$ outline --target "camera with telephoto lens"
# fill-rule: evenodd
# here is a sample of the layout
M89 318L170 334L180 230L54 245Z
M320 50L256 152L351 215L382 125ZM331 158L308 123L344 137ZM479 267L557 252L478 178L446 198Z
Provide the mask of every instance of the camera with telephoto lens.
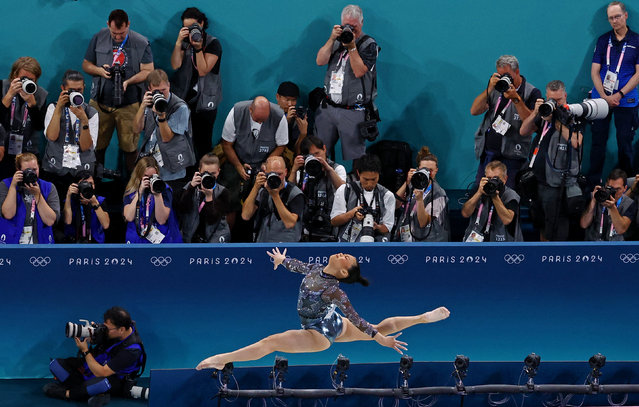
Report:
M202 29L200 25L196 23L193 23L188 27L189 33L190 38L192 42L202 42L203 38L203 33Z
M377 211L373 209L368 206L365 206L358 212L364 215L364 218L362 222L362 228L359 241L362 242L374 242L375 240L374 220L377 213Z
M616 193L616 189L610 186L602 186L601 189L597 190L594 194L594 196L595 200L599 203L603 203L610 199L614 200L614 197Z
M323 168L322 164L316 157L312 155L308 155L305 159L304 164L304 172L310 176L317 178L321 176L323 172Z
M88 200L92 198L95 194L95 192L93 186L88 181L84 180L78 183L78 194L83 198Z
M35 170L31 168L27 168L22 172L23 174L23 180L18 184L21 186L29 185L32 184L36 184L38 180L38 177Z
M346 25L341 26L342 30L342 32L337 38L338 41L344 44L352 43L354 36L353 32L354 28L353 26L349 24L344 24Z
M168 102L166 98L163 93L159 90L154 90L152 93L152 103L155 110L159 113L165 113L167 110L168 106Z
M116 63L107 69L113 80L114 86L112 98L114 106L118 106L122 104L122 99L124 90L123 87L123 83L124 69L121 65Z
M29 94L33 94L37 91L38 87L36 83L32 80L26 77L22 77L21 79L22 85L22 89L25 93Z
M67 103L67 107L71 106L74 107L81 107L83 104L85 100L83 94L78 90L72 89L68 89L70 90L66 91L69 97L69 102Z
M490 197L492 197L499 193L499 196L503 196L505 190L505 186L501 179L497 177L491 177L486 183L483 188L483 191Z
M107 326L102 323L101 324L91 323L87 320L81 318L79 321L84 323L84 325L78 324L71 322L67 322L65 328L65 336L69 338L90 338L92 344L98 345L104 343L108 338L108 334L109 330Z
M201 174L201 187L205 189L212 189L215 187L216 183L216 177L207 171L206 171L202 173Z
M541 117L547 117L551 115L556 110L557 106L557 102L553 99L548 99L543 103L539 106L538 110Z
M423 190L427 188L430 182L430 170L422 168L415 171L411 179L411 185L413 189L418 190Z
M150 184L150 191L155 194L163 193L166 189L166 183L162 180L158 174L154 174L149 178Z
M280 187L282 183L282 181L279 175L275 172L270 172L266 174L266 183L270 189L276 189Z
M495 90L496 90L501 93L503 93L509 90L511 85L514 83L512 76L508 73L504 73L506 74L501 75L500 79L496 82L495 86Z
M580 103L564 105L564 106L557 110L564 111L572 118L576 121L589 121L602 119L608 116L609 110L609 104L602 98L597 98L595 99L587 99Z

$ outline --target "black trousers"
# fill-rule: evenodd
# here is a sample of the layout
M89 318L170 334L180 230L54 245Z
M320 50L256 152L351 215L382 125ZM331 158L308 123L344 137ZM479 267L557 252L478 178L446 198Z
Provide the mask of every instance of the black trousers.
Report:
M90 396L87 391L87 387L104 379L103 377L96 377L86 380L82 374L82 371L84 367L84 362L83 358L73 357L72 358L58 359L58 361L63 368L70 374L66 381L61 383L69 392L69 398L72 400L87 400ZM115 374L107 378L112 388L107 392L116 396L121 396L125 387L125 380L120 378Z

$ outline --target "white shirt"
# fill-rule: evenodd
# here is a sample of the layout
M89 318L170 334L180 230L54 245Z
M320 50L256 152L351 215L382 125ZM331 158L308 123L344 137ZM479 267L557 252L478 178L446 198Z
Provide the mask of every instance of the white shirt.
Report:
M387 191L383 197L384 203L385 211L382 215L381 223L386 226L389 232L392 230L394 224L395 198L392 192ZM332 219L339 215L346 213L347 209L344 193L347 184L344 184L339 187L335 193L333 205L330 217ZM364 190L363 193L367 202L372 203L372 208L376 209L376 202L373 202L374 191L368 191ZM355 191L351 190L350 194L355 194Z
M234 108L232 108L226 118L223 128L222 135L222 139L229 142L234 143L237 137L236 132L234 116ZM276 131L275 138L276 144L280 146L288 144L288 123L286 119L286 115L283 115ZM256 139L259 134L262 124L254 121L249 115L252 133Z
M97 113L93 115L93 117L89 118L89 131L91 136L92 142L92 148L94 149L97 144L98 131L99 125L99 114ZM54 113L55 105L52 103L48 106L44 121L44 131L45 135ZM69 114L72 127L75 123L77 118L69 108ZM76 137L72 129L71 131L70 137ZM47 143L52 141L47 138ZM62 113L62 117L64 117L64 110Z

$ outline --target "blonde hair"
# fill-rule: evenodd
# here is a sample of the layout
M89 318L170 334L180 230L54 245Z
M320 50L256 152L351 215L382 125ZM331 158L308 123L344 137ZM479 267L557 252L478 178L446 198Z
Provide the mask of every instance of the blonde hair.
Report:
M159 173L159 167L156 161L152 156L141 158L137 163L126 186L124 194L125 197L130 194L136 191L140 184L145 172L147 168L155 168L156 172Z
M16 169L19 170L21 169L21 166L23 162L34 161L38 162L38 160L36 156L32 153L27 152L19 154L15 157L15 161Z
M42 73L41 67L37 60L32 57L20 57L13 63L9 77L10 81L14 80L17 76L19 71L22 69L35 75L36 79L39 79Z

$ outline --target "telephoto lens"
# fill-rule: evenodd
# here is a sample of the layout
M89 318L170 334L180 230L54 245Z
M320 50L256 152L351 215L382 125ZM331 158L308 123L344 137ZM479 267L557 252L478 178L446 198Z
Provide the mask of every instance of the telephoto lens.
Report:
M82 106L84 102L84 98L83 94L77 91L70 91L69 94L69 104L74 107L78 107Z
M21 79L22 85L22 89L25 93L30 94L34 94L37 90L37 84L32 80L26 77L22 77Z
M161 179L159 175L155 174L151 176L150 180L150 184L151 192L156 194L163 193L166 189L166 183Z
M123 86L123 82L122 78L123 70L122 65L116 64L111 67L110 72L112 76L114 82L114 86L112 100L113 98L113 105L117 107L121 105L124 91Z
M557 102L553 99L549 99L540 105L538 109L540 117L547 117L551 115L555 110L557 106Z
M426 169L418 169L413 175L411 179L411 185L414 189L419 190L423 190L427 188L430 182L430 172Z
M304 167L304 171L310 176L314 177L318 177L322 174L323 170L321 162L315 157L309 154L305 159Z
M190 37L193 42L202 42L203 38L203 35L201 27L196 23L194 23L188 27L189 29L189 33Z
M272 189L276 189L280 187L282 183L282 181L280 177L277 173L273 172L271 172L266 175L266 182L269 188Z
M205 172L201 174L201 184L202 188L207 189L212 189L215 187L216 183L216 177L208 172Z
M165 113L167 110L168 106L168 102L163 93L159 90L154 90L152 94L152 100L153 106L156 111L160 113Z
M496 90L501 93L507 92L511 84L513 84L513 79L511 75L505 72L497 82L495 85L495 90Z

